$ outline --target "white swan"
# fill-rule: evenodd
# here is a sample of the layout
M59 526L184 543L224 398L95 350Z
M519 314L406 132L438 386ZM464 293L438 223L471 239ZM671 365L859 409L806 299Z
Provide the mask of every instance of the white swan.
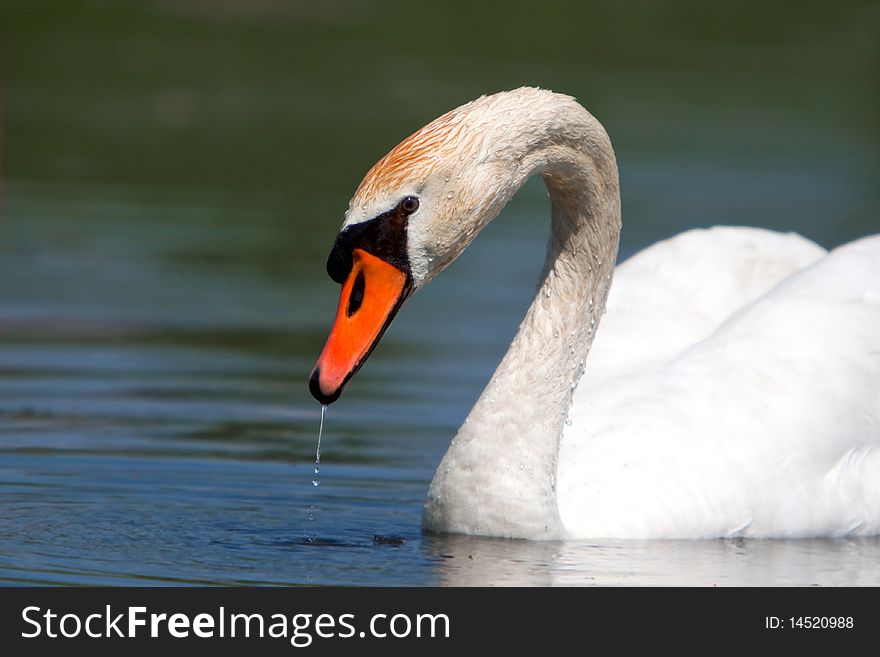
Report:
M827 252L802 237L748 228L697 229L652 246L614 269L620 226L618 172L610 141L600 124L571 97L536 89L525 88L480 98L445 114L399 144L369 171L354 196L328 262L328 272L343 285L336 322L310 379L310 390L323 403L332 403L372 350L404 299L454 260L532 174L542 175L552 200L551 235L539 290L508 351L451 444L430 485L422 523L427 530L534 539L594 537L637 538L771 537L862 535L880 533L880 237L866 238Z

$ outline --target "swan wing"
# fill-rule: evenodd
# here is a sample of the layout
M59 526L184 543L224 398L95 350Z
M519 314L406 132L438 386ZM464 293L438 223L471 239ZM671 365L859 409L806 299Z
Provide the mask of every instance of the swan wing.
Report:
M567 530L576 536L659 537L857 535L880 532L880 236L847 244L795 271L744 305L717 298L737 290L698 290L697 278L670 293L673 305L688 299L708 302L705 324L686 338L690 340L727 310L732 311L707 335L682 347L667 340L659 346L635 345L634 350L655 351L649 364L585 382L577 391L561 444L557 482L560 513ZM655 281L647 283L659 297L644 299L650 309L642 318L641 330L651 335L663 296ZM632 300L619 298L607 313L630 311L621 325L636 321ZM703 308L686 312L676 305L668 313L687 319L703 316ZM625 275L622 297L635 285L635 273ZM676 273L655 273L661 284L676 280ZM811 257L809 245L802 244L804 261ZM704 278L705 285L719 282L717 276ZM599 337L616 324L603 324ZM796 270L800 255L788 263Z
M714 227L707 229L693 229L648 247L619 265L615 271L604 315L589 354L588 366L579 385L581 390L603 385L606 380L654 367L708 336L736 311L761 296L782 280L822 258L827 251L801 235L744 227Z

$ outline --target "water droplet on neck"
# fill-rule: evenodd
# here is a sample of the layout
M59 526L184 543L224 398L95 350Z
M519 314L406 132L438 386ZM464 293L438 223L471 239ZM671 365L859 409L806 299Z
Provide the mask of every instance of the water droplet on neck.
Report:
M452 199L454 195L454 193L453 192L449 192L447 195L447 199Z

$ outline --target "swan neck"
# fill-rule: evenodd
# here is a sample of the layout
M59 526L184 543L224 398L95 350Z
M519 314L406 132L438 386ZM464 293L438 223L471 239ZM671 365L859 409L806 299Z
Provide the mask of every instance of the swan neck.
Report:
M509 537L554 539L566 536L557 507L556 478L559 445L574 390L583 373L586 358L604 308L616 258L620 229L620 206L617 167L608 137L601 125L577 104L564 129L541 138L538 126L526 128L525 148L510 159L528 166L511 165L516 189L532 174L542 175L551 199L551 233L537 293L504 358L453 441L431 485L423 523L427 529Z

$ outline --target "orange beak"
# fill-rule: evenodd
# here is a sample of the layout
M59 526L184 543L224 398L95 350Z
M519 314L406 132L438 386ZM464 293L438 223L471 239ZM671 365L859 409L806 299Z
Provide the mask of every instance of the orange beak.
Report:
M329 337L310 377L309 387L312 394L322 404L329 404L338 399L345 385L366 360L379 341L398 310L411 291L411 279L404 271L361 249L354 249L352 256L352 268L342 287L336 318Z

